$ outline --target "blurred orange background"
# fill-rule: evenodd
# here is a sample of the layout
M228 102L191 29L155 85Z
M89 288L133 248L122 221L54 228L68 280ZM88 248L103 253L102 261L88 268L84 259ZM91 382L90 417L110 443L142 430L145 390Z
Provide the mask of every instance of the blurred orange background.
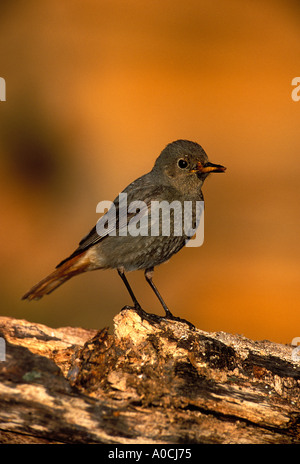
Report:
M155 159L167 143L180 138L196 141L204 147L211 161L227 166L227 174L211 176L205 183L205 241L201 248L185 248L170 261L156 269L154 280L173 313L189 320L201 329L242 334L253 339L265 339L285 343L300 335L300 240L300 184L300 103L292 100L292 79L300 74L300 7L295 0L252 1L170 0L141 0L33 1L3 2L0 20L0 76L6 80L7 101L0 103L0 188L2 216L0 235L1 243L1 314L43 323L56 327L68 325L93 328L112 327L112 319L130 299L116 271L99 271L76 277L39 302L28 303L20 300L25 291L51 271L57 263L70 254L97 221L96 206L100 200L112 200L132 180L151 169ZM141 273L127 275L145 310L164 314Z

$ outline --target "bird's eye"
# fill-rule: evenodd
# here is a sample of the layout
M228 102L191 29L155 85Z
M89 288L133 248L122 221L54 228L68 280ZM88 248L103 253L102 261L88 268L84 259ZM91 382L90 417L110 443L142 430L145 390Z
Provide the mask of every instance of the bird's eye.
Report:
M178 161L178 165L180 169L184 169L188 166L188 162L184 159L179 159Z

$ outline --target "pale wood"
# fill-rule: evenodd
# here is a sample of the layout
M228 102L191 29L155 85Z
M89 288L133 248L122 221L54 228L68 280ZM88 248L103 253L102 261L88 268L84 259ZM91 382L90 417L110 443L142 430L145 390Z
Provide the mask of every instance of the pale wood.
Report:
M53 329L41 324L4 317L0 318L0 335L6 341L6 360L0 363L0 443L117 443L121 444L166 443L300 443L300 362L292 359L292 347L264 341L256 342L243 337L222 332L208 333L176 321L149 322L140 318L133 310L124 310L115 317L112 335L105 329L99 331L68 327Z

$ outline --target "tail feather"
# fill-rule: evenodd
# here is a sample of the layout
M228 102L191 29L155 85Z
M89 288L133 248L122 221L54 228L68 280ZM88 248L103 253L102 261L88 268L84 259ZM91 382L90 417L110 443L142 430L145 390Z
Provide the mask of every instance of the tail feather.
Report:
M22 298L22 299L34 300L38 300L45 295L50 293L53 291L72 277L83 272L87 271L90 263L89 259L84 259L85 252L83 252L63 264L53 272L46 277L30 289Z

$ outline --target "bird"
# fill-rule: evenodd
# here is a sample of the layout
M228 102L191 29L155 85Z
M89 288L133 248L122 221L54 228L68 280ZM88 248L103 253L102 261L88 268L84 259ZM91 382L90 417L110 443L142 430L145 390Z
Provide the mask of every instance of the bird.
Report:
M190 202L194 205L198 202L204 201L202 187L205 180L211 173L222 173L226 170L224 166L210 162L205 151L198 143L183 139L179 139L166 145L157 158L151 171L136 179L125 188L112 203L111 207L99 220L89 233L80 241L78 246L73 253L59 263L54 271L31 288L21 299L26 300L37 300L52 292L71 278L84 272L101 269L115 269L124 283L134 306L127 305L123 308L131 308L137 311L143 318L147 318L148 314L139 303L126 277L127 272L143 270L147 282L154 292L165 312L164 318L171 319L180 319L172 314L153 281L153 273L155 267L167 261L176 253L180 251L191 237L184 229L181 234L173 232L178 222L173 209L169 211L170 228L168 234L162 234L162 224L164 219L164 213L155 220L159 222L158 233L151 234L153 222L149 221L152 205L167 201L170 206L175 201L177 205L185 207L186 202ZM128 233L130 224L136 227L138 222L136 218L140 218L140 224L146 219L144 230L137 231L133 234ZM119 198L125 198L130 205L137 204L137 208L130 210L124 207ZM193 226L197 226L195 208L193 208L192 215Z

